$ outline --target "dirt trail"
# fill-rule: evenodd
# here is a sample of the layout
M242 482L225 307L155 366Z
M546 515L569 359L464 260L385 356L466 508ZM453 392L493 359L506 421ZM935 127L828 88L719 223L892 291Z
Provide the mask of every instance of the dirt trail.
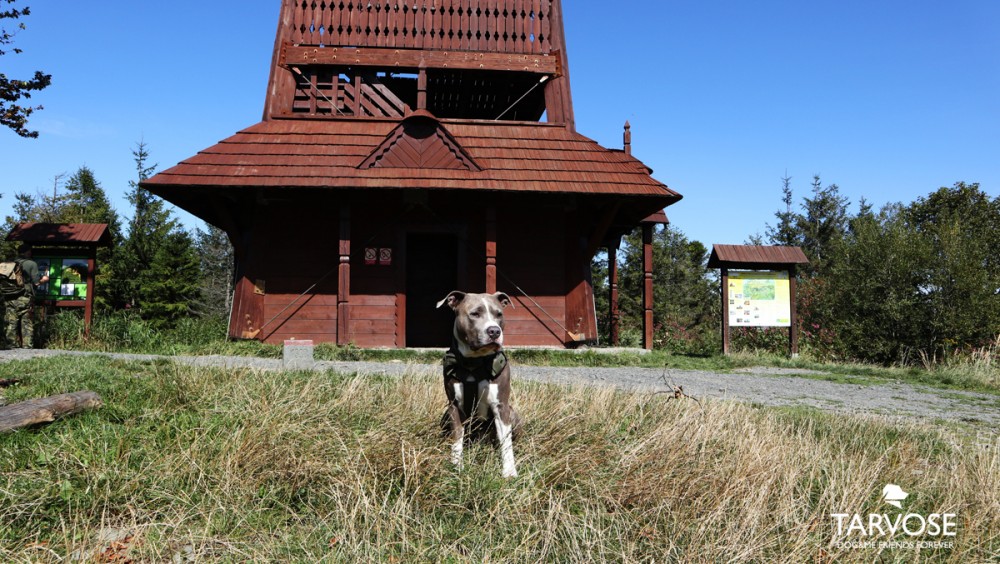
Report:
M822 380L824 373L804 370L758 367L726 373L692 370L638 368L552 367L519 365L514 363L514 378L566 385L600 385L635 391L669 391L672 385L682 386L686 393L697 398L732 400L774 406L809 406L828 411L870 416L883 416L931 423L943 420L995 429L1000 427L1000 395L948 390L937 390L900 382L868 384L853 384ZM227 356L167 356L46 350L0 350L0 362L64 354L73 355L98 354L125 360L150 360L165 359L194 366L242 367L265 370L282 370L282 360ZM440 366L436 364L416 364L400 362L342 362L319 361L314 364L316 370L397 375L415 373L433 376L440 374Z

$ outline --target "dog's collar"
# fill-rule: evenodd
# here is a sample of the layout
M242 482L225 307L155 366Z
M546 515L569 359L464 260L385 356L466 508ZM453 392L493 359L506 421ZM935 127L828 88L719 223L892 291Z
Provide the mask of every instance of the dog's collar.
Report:
M453 343L452 347L446 352L443 362L445 377L463 381L466 374L474 377L476 381L492 380L498 377L508 363L506 353L502 350L492 354L480 357L465 357L459 352L457 344Z

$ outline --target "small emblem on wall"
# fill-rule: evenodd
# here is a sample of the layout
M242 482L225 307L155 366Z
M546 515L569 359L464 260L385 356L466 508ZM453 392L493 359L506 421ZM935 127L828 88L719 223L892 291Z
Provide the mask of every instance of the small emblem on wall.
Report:
M392 264L392 248L379 248L378 264L384 266L388 266Z
M364 265L375 265L377 262L378 250L374 248L364 248Z

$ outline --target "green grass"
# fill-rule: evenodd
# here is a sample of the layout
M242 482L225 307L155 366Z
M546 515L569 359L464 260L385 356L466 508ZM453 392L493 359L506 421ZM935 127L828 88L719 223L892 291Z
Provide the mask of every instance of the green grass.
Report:
M124 362L103 357L53 358L0 364L0 378L22 378L22 383L3 392L12 401L89 388L103 395L104 407L41 427L0 436L0 561L27 562L126 557L139 561L167 561L185 554L198 561L572 562L613 561L988 561L1000 551L1000 443L985 449L939 429L821 413L813 409L771 409L724 402L671 400L664 396L518 382L513 399L528 423L516 447L520 478L502 481L498 452L486 443L469 447L464 471L456 472L447 461L449 449L436 430L444 402L438 378L376 376L193 368L162 361ZM902 549L884 552L833 548L831 512L885 512L877 496L890 481L912 493L908 512L958 512L961 526L954 548L918 552ZM101 540L101 530L121 532L118 541Z

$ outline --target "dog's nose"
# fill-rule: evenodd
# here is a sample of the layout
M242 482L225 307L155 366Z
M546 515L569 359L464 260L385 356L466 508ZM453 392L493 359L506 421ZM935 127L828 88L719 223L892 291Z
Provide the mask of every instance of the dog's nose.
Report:
M502 333L500 326L491 326L486 329L487 334L492 341L499 339Z

